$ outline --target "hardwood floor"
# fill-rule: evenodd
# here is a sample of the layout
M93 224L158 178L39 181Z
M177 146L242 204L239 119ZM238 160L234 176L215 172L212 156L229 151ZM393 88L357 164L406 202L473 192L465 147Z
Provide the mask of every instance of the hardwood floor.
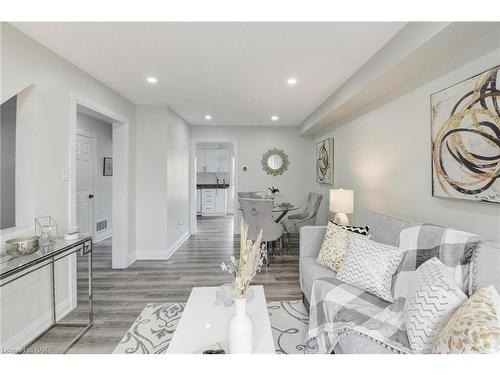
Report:
M137 261L125 270L111 270L111 243L109 239L94 246L94 325L68 353L111 353L131 325L147 303L158 302L186 302L193 286L217 286L231 281L231 275L220 271L220 262L228 261L229 257L239 251L239 236L233 236L233 217L200 218L198 222L198 234L189 238L168 261ZM270 266L256 276L253 284L263 284L267 300L292 300L301 298L298 269L298 236L292 236L290 247L290 254L279 255L272 257ZM37 348L47 348L49 353L60 353L79 329L64 327L57 327L31 346ZM87 263L86 258L81 258L78 263L78 307L63 320L84 320L87 316L87 282L86 277Z

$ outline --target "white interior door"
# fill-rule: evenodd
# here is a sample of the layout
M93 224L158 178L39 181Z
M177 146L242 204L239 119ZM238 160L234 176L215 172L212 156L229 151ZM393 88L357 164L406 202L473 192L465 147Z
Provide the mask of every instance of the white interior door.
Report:
M82 134L77 134L76 139L76 203L77 223L80 233L85 236L94 235L94 161L93 138Z

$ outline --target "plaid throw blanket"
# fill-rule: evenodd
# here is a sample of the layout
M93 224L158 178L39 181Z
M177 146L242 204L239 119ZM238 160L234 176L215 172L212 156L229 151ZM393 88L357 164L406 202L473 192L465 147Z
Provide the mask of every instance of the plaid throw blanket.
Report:
M470 266L473 253L479 245L481 241L480 237L474 234L453 229L429 224L422 224L406 228L401 231L399 241L399 247L406 250L405 255L393 279L393 294L395 298L405 297L412 280L414 271L429 259L436 257L445 265L453 276L456 282L466 294L470 294L471 289Z
M411 352L402 315L402 310L404 303L404 299L398 299L392 304L378 297L353 286L342 282L334 278L325 278L314 281L310 304L310 313L308 334L306 340L306 349L308 353L330 354L339 340L348 331L358 332L377 340L403 353Z

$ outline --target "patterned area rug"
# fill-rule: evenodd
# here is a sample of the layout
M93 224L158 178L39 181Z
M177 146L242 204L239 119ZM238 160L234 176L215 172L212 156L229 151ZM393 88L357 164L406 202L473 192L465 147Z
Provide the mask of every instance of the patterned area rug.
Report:
M113 354L158 354L165 353L184 310L185 303L167 303L165 304L147 304L144 309L114 350ZM267 304L270 321L275 345L276 353L281 354L293 354L304 353L304 342L308 325L308 314L301 300L293 301L271 302Z

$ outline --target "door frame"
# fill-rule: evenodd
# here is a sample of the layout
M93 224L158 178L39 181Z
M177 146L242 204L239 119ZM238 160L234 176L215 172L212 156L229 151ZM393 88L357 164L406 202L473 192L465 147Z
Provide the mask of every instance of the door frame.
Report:
M238 138L191 138L190 163L190 205L191 209L190 218L191 223L190 224L191 234L193 235L197 234L196 191L196 147L198 143L228 143L233 145L234 161L234 201L233 205L234 209L234 234L239 233L239 220L237 220L237 206L238 176L239 172L238 167L239 160L238 143Z
M81 130L77 128L76 131L76 135L80 135L89 138L91 138L92 142L93 169L92 180L91 185L93 194L95 195L96 178L95 178L97 171L97 141L95 136L87 131ZM92 242L95 242L95 227L96 223L95 216L95 200L93 200L92 205L92 214L91 212L92 225L91 230ZM76 168L75 170L75 187L76 185ZM75 151L75 160L76 158L76 149ZM76 137L75 140L76 143Z
M77 109L79 105L96 112L110 119L112 123L113 135L113 173L112 196L112 218L113 226L112 249L112 268L117 269L127 268L135 259L135 255L130 248L131 239L130 220L129 174L130 146L130 122L128 118L98 103L74 93L70 93L69 102L69 160L70 164L68 170L70 176L67 190L68 200L68 222L67 231L78 231L76 220L76 181L73 177L76 164L76 153Z

